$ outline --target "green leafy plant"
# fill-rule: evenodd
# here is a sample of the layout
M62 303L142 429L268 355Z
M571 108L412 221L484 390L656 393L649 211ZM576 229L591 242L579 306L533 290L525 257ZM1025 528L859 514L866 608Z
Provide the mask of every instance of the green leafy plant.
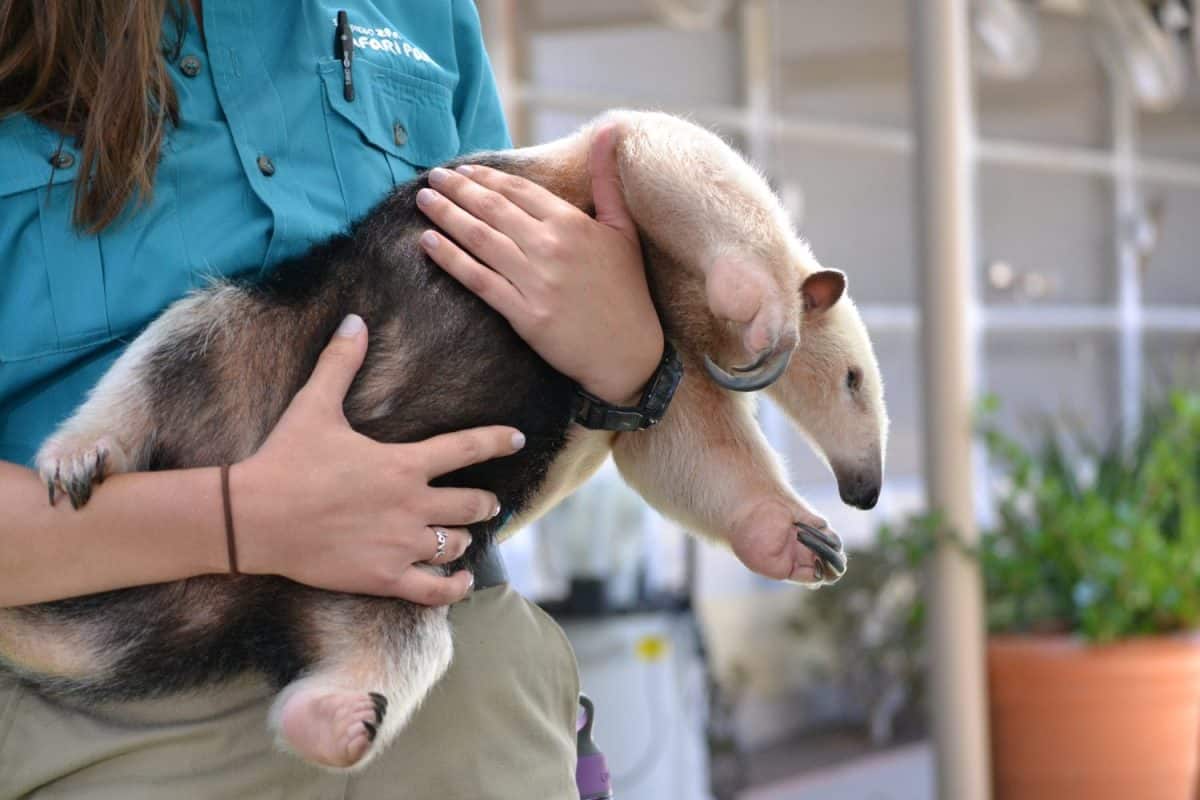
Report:
M1137 435L1126 444L1117 437L1100 447L1079 433L1070 434L1047 425L1037 446L1027 447L989 423L980 427L993 464L1004 474L996 493L996 521L982 533L974 554L980 559L985 585L989 629L993 632L1075 632L1094 642L1185 630L1200 624L1200 393L1176 390L1150 408ZM883 527L876 546L889 546L892 540L903 539L912 560L924 559L940 538L957 539L933 513L911 517L898 531ZM995 409L995 400L984 403L985 420Z
M1094 642L1189 629L1200 621L1200 394L1176 390L1149 411L1137 436L1125 447L1118 439L1099 449L1083 438L1048 430L1037 449L1029 450L990 426L982 432L994 462L1004 466L1009 483L999 491L996 524L981 537L980 556L986 584L989 628L996 632L1040 631L1077 632Z

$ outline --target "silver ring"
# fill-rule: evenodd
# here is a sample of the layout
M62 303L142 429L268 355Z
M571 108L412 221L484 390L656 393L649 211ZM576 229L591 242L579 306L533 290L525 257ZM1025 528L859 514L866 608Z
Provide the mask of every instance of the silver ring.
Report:
M435 559L441 558L445 555L448 538L447 532L443 529L439 528L434 528L433 531L436 537L437 544L436 546Z

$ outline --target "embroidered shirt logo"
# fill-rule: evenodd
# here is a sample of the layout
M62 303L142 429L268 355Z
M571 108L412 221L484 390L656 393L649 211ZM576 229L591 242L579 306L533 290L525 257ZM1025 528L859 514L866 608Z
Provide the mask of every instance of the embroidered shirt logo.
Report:
M354 36L354 47L359 50L364 48L379 52L383 52L405 57L432 65L437 66L436 62L423 50L407 41L399 32L390 27L373 27L350 24L350 28ZM332 21L336 27L336 17Z

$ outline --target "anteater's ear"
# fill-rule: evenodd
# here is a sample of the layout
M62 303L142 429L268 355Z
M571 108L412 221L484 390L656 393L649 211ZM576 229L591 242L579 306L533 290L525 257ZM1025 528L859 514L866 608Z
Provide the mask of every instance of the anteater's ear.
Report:
M836 303L844 293L846 286L846 275L839 270L823 269L810 274L802 283L803 309L805 313L824 311Z

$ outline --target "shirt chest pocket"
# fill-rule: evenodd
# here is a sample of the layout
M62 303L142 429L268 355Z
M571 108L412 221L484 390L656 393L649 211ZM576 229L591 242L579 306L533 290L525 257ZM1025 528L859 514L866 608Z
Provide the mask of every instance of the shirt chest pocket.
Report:
M75 179L78 169L78 155L69 150L58 151L55 138L18 119L9 118L0 140L0 279L0 363L34 358L74 349L83 349L112 338L105 300L103 261L98 237L79 234L72 225Z
M394 186L407 182L426 169L448 161L457 155L460 147L450 88L442 83L363 59L356 59L353 68L354 99L347 100L344 92L342 64L337 61L324 62L318 67L324 93L327 127L332 157L350 222L361 218Z

